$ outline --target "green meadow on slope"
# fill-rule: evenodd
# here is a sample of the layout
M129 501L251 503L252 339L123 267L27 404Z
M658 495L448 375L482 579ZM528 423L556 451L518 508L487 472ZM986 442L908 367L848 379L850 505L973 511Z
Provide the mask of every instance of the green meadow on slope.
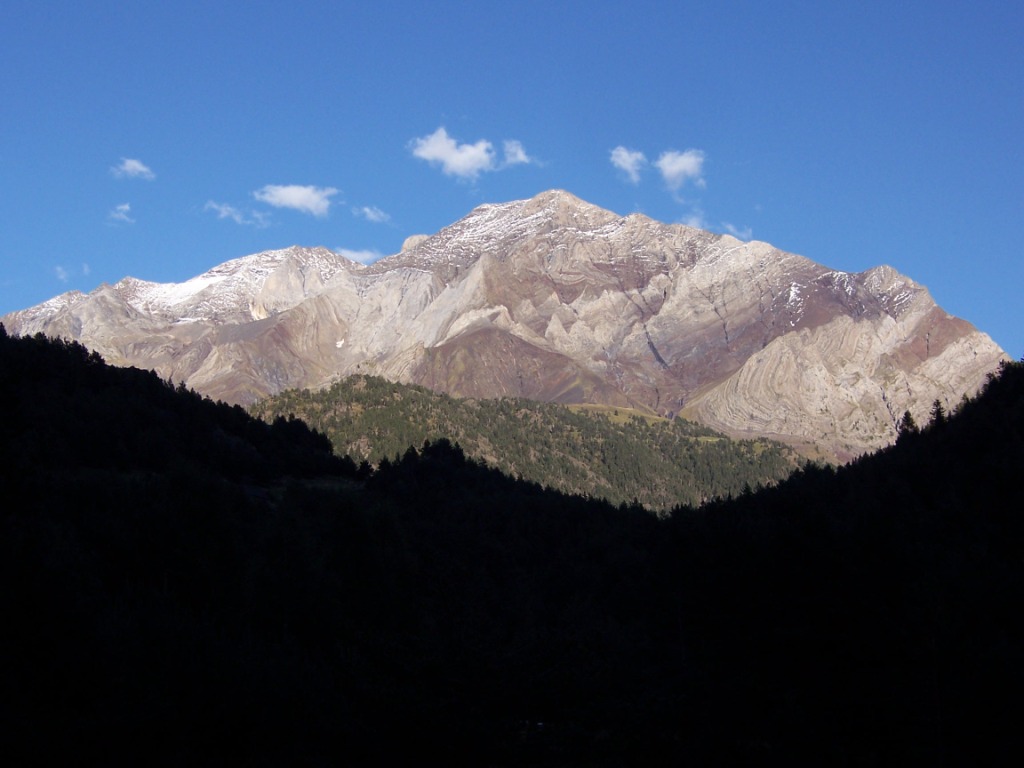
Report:
M574 407L519 399L481 400L458 399L417 386L393 383L377 377L355 375L319 392L289 391L255 404L249 411L269 421L294 415L330 437L337 453L376 465L383 458L393 459L412 447L443 438L458 444L469 457L479 459L509 475L565 492L606 499L615 504L637 502L649 509L663 511L680 504L694 504L780 481L797 467L794 453L784 445L766 440L735 441L698 424L680 419L667 420L623 409Z

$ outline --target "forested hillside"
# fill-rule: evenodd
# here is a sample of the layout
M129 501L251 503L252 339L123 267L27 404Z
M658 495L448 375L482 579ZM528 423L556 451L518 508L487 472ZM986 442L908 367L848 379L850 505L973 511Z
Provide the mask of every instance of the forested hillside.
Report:
M6 714L0 727L6 765L91 764L391 765L410 758L429 764L506 766L736 764L845 765L1002 765L1019 750L1024 636L1024 521L1015 502L1024 460L1024 365L1006 365L978 397L918 430L907 429L895 447L842 468L806 468L772 488L658 517L638 508L564 495L506 476L439 439L368 471L332 456L328 441L296 420L269 424L165 384L152 374L109 368L78 345L36 338L14 339L0 331L0 483L0 614Z
M376 465L380 459L400 456L410 447L441 439L457 442L466 454L508 474L564 492L604 498L616 504L637 502L651 510L666 510L679 504L695 504L777 482L795 469L795 454L784 445L766 440L736 441L700 425L680 419L666 420L617 409L593 410L512 398L496 400L462 400L418 386L398 384L373 376L353 376L319 392L291 390L253 405L249 411L268 421L284 417L299 417L329 437L337 453Z

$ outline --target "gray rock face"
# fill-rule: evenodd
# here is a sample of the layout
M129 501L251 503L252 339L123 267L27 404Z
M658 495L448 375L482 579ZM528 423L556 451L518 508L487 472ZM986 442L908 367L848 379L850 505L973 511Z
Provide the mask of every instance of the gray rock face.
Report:
M950 406L978 387L1006 356L989 337L939 309L924 288L884 265L859 274L841 273L760 242L746 242L680 225L665 225L637 214L621 217L556 190L528 200L482 206L433 236L409 238L401 252L365 267L324 249L291 248L232 260L182 284L160 285L129 278L86 294L73 292L1 319L13 334L44 333L79 340L115 364L146 367L220 400L246 403L289 387L320 387L354 372L371 373L460 395L478 397L518 396L571 403L606 403L687 416L736 435L770 435L843 459L893 441L897 421L906 409L922 422L936 398Z

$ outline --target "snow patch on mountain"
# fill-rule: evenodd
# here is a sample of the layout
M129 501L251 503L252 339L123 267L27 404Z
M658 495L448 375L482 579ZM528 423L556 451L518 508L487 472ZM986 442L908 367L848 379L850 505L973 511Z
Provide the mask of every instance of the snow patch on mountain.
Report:
M664 414L686 412L736 433L761 430L842 452L880 445L894 437L892 413L910 409L917 419L937 396L957 401L1005 357L988 337L938 309L925 289L886 265L855 274L830 269L760 241L745 241L635 214L622 217L555 189L530 199L480 206L434 235L409 237L400 252L364 266L323 248L292 247L234 259L181 283L154 283L130 277L86 295L72 292L3 319L13 333L43 332L81 340L117 364L145 366L221 399L244 403L286 387L320 387L351 373L373 373L466 396L489 397L511 394L633 406Z

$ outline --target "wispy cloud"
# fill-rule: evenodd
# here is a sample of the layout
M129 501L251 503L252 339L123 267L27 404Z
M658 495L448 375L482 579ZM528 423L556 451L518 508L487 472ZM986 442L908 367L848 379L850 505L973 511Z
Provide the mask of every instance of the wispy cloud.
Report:
M288 208L319 217L326 217L330 204L329 198L337 194L339 190L332 187L323 187L292 185L267 185L262 188L253 192L254 198L271 206L281 208Z
M503 142L504 158L503 167L507 167L515 165L533 163L536 161L527 154L521 142L517 140L507 140Z
M705 155L701 150L689 149L684 152L680 152L673 150L663 152L655 163L669 189L677 193L688 180L697 186L702 188L706 186L703 176L703 166Z
M131 208L129 203L124 203L118 205L108 213L108 219L112 221L130 224L135 223L135 220L130 215Z
M700 207L694 206L689 213L681 218L681 222L686 225L692 227L707 230L709 225L704 212Z
M268 214L258 211L251 211L247 214L241 210L229 204L220 203L210 200L204 206L204 211L214 211L217 215L217 219L229 219L240 225L247 225L262 228L268 226Z
M752 229L749 227L737 227L728 222L721 222L721 226L727 233L740 240L749 241L752 237Z
M375 250L354 250L342 248L336 248L335 253L356 262L363 264L369 264L383 257L383 254Z
M352 209L353 215L359 216L373 223L386 223L391 219L390 215L375 206L365 206L361 207L355 207Z
M57 265L52 268L53 275L62 283L69 283L67 282L78 275L73 270L69 269L62 265ZM81 275L87 277L91 271L88 264L84 263L81 266Z
M640 172L646 166L648 161L643 152L636 150L632 150L620 145L611 150L610 157L612 163L615 167L624 172L629 180L634 184L638 184L640 180Z
M444 127L440 127L431 134L411 140L409 146L413 155L436 166L440 166L444 174L466 180L475 181L481 173L502 170L512 166L536 162L527 153L521 142L517 140L504 140L503 145L503 160L499 162L494 146L490 140L481 139L474 143L459 143L449 135Z
M219 219L230 219L239 224L247 223L244 214L238 209L228 204L224 204L209 200L204 207L204 211L214 211Z
M631 183L638 184L642 173L649 165L653 165L659 172L667 188L676 202L689 208L689 212L681 217L679 221L689 226L705 229L709 229L709 223L699 204L700 200L684 199L679 193L687 184L700 189L706 188L703 170L705 155L703 151L698 149L688 149L683 152L675 150L666 150L661 152L656 161L651 163L642 151L629 148L623 145L619 145L610 151L610 160L613 166L622 172ZM727 223L721 225L737 237L750 236L749 230L740 230Z
M111 174L117 178L139 178L147 180L151 180L155 179L155 175L152 170L138 159L126 158L121 158L121 162L117 165L110 168Z

